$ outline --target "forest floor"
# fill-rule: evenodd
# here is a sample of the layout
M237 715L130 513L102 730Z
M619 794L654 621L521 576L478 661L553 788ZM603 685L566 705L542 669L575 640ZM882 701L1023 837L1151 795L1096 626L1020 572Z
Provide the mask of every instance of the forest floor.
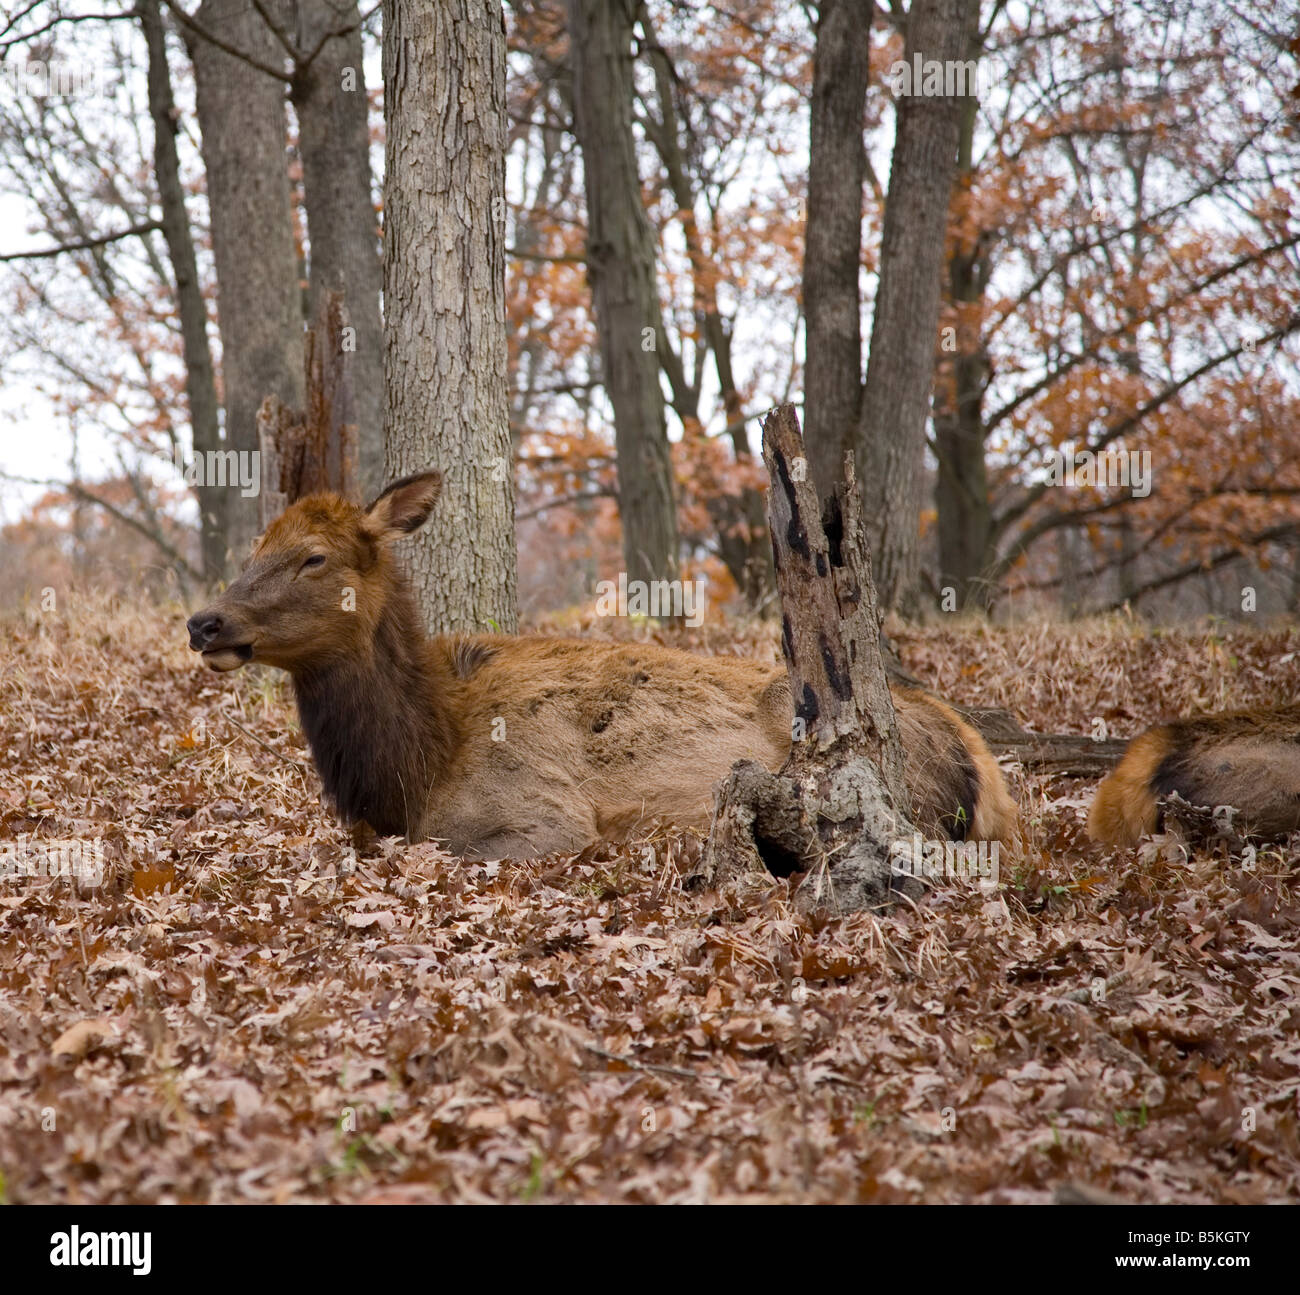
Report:
M0 874L0 1198L15 1202L392 1201L617 1201L1045 1202L1086 1188L1137 1202L1300 1202L1300 849L1261 851L1251 863L1185 852L1167 838L1108 855L1082 834L1091 785L1010 774L1028 834L1023 858L1004 858L997 889L950 883L889 915L816 920L794 912L785 881L740 912L721 894L688 886L701 838L681 831L538 863L471 864L389 839L359 849L324 809L283 678L253 669L218 678L185 650L182 612L85 611L11 618L0 633L0 865L38 858L40 843L102 841L103 884ZM1300 696L1300 631L1208 627L1160 633L1118 619L1071 626L900 628L894 637L906 666L954 701L1006 706L1037 730L1126 736L1171 714ZM666 637L698 650L776 655L768 629L727 627Z

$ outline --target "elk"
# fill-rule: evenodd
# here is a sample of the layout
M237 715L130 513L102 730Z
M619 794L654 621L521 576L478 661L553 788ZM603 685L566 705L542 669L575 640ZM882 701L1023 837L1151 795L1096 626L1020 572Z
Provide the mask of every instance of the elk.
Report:
M684 826L709 824L713 788L740 758L779 768L790 750L793 708L784 668L738 658L705 657L649 644L619 644L554 638L424 634L411 588L396 564L391 546L426 522L440 491L441 475L428 471L394 482L365 510L333 494L300 499L269 525L238 577L214 602L188 619L189 643L213 671L233 671L253 661L281 668L291 675L300 720L326 793L346 822L366 821L379 834L438 840L460 856L519 858L579 850L599 839L619 839L657 819ZM944 704L918 691L894 693L915 822L923 831L948 837L1012 841L1017 813L996 763L979 735Z
M1159 799L1175 792L1194 806L1234 808L1233 828L1241 835L1272 839L1300 829L1300 705L1270 709L1249 710L1190 718L1150 728L1130 741L1118 765L1100 784L1090 810L1087 827L1090 838L1110 845L1132 845L1159 826Z

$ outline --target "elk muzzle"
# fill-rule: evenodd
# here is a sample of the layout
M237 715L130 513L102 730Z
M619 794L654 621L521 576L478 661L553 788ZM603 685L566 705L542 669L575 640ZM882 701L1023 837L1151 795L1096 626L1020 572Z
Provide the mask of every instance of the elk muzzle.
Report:
M204 661L214 671L223 672L237 669L253 658L253 646L250 637L242 632L237 624L210 606L194 614L187 622L190 648L201 653Z

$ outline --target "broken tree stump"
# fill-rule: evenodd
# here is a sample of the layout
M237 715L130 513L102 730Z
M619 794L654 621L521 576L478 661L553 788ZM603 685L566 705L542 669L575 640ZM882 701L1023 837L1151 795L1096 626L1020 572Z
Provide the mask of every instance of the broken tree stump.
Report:
M319 491L334 491L355 502L358 494L358 436L352 380L351 350L344 343L350 331L341 293L331 292L323 296L314 326L307 332L305 356L306 406L304 411L291 410L273 394L264 399L257 416L262 473L260 500L260 521L263 529L299 497Z
M737 763L719 791L703 863L705 876L717 884L739 879L806 874L795 896L800 905L843 911L878 906L900 889L919 890L918 882L894 874L890 863L896 843L912 836L902 751L880 646L880 621L860 517L860 497L848 458L844 480L822 514L794 408L787 403L769 413L763 424L763 457L772 480L766 503L782 610L782 640L794 705L791 754L776 775L751 760Z

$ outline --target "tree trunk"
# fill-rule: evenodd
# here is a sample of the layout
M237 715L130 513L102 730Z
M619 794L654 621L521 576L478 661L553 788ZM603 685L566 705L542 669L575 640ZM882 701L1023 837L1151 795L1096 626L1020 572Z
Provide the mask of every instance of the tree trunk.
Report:
M501 0L384 0L383 51L386 119L384 277L388 477L398 477L437 466L443 473L443 492L429 524L409 542L408 563L431 632L515 630L517 623L513 469L508 419L505 305L505 32Z
M197 457L220 449L219 410L212 357L207 331L207 314L197 268L195 251L180 174L175 137L179 122L172 93L165 38L158 0L143 0L138 10L148 50L148 97L154 132L154 167L162 214L162 229L172 268L186 369L186 393L190 416L192 452ZM196 487L200 516L203 581L215 585L225 572L227 547L225 490L207 483Z
M967 242L954 241L948 261L948 298L956 310L956 346L952 353L951 373L943 373L935 401L934 418L938 471L935 488L941 587L952 587L958 608L976 607L987 611L994 590L985 576L993 558L993 522L986 467L983 396L989 370L982 334L982 320L969 321L970 310L983 300L989 273L980 231L976 230ZM973 142L978 102L973 94L962 100L958 149L957 184L962 200L969 201L973 162ZM978 56L978 48L967 51L973 59Z
M341 292L352 333L343 344L351 350L351 379L358 436L362 495L369 500L382 489L384 468L384 402L383 335L380 305L383 277L371 175L368 111L363 72L362 38L359 24L349 33L326 40L316 57L298 71L290 92L299 122L299 143L303 166L303 189L310 246L310 296L312 317L316 319L329 292ZM356 0L298 0L297 46L310 56L326 33L360 22Z
M1067 620L1075 620L1079 615L1082 607L1081 584L1086 536L1081 528L1062 524L1057 530L1056 540L1059 588L1057 603L1060 614Z
M1293 616L1300 614L1300 527L1286 539L1286 547L1290 560L1290 580L1287 598L1287 612Z
M1130 513L1121 509L1117 524L1120 544L1120 556L1116 567L1117 601L1122 605L1136 602L1140 592L1139 574L1135 562L1138 540Z
M920 93L922 85L898 99L895 143L884 217L878 285L856 450L866 489L865 506L880 597L884 607L906 609L912 602L919 570L919 540L926 422L930 403L949 200L956 163L961 99L956 95ZM952 71L966 56L978 18L978 0L913 0L907 23L903 61L912 68L919 54L923 65L938 62L942 71Z
M852 444L862 399L862 355L860 285L863 193L866 159L863 135L868 72L869 33L874 7L872 0L824 0L818 7L810 116L810 161L803 275L803 306L806 322L806 354L804 370L805 434L809 464L820 495L828 499L841 475L845 452Z
M225 449L251 455L258 450L257 413L263 399L272 394L293 407L303 403L303 324L292 223L283 83L187 31L187 42L195 70L197 111L201 130L217 287L225 411ZM259 14L244 0L203 0L195 18L200 26L263 63L280 66L284 51ZM259 501L236 486L225 486L229 553L239 560L247 553L258 527Z
M711 353L736 462L749 462L753 458L744 423L742 398L735 380L731 334L717 301L718 267L701 240L695 217L697 197L694 178L688 168L689 119L684 133L677 109L677 87L671 62L658 40L643 2L639 10L643 33L648 43L662 119L650 133L662 160L668 186L679 213L690 262L698 326ZM774 603L775 577L762 493L746 485L738 495L710 491L704 500L717 534L718 552L748 607L767 613ZM699 382L689 385L689 410L681 409L676 387L673 403L689 432L688 418L698 424ZM661 346L660 361L672 353L666 345ZM664 364L665 374L672 385L675 374Z
M621 518L628 580L676 579L678 572L678 537L671 462L656 347L659 312L656 281L656 242L642 199L633 132L633 67L631 49L636 0L567 0L576 131L583 155L588 217L587 263L600 346L603 382L614 410Z
M891 861L895 843L911 836L902 752L879 640L880 622L861 525L857 492L849 459L844 481L826 507L825 528L793 406L783 404L765 419L763 449L772 484L768 493L768 514L783 612L783 646L795 704L791 754L778 775L751 761L738 762L719 793L703 869L715 884L767 872L777 875L807 874L797 893L800 904L842 910L876 906L902 885L911 890L916 884L893 876Z

